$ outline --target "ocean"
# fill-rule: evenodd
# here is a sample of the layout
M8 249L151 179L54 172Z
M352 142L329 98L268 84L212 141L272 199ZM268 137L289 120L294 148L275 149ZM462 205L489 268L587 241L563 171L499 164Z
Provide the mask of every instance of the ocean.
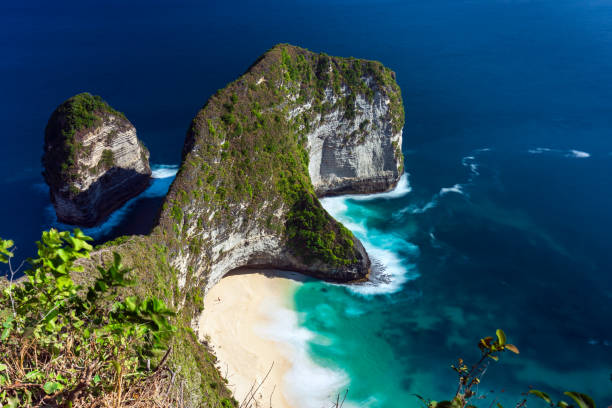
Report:
M382 195L326 198L323 205L359 237L385 274L376 284L352 287L307 280L295 293L294 306L299 326L311 333L302 343L309 359L322 370L303 371L303 383L323 384L324 392L347 393L347 405L371 407L418 407L417 394L436 400L450 398L458 385L450 367L460 356L468 362L478 358L477 340L502 328L522 353L504 356L489 367L478 391L487 397L475 403L488 408L494 400L513 406L531 386L558 396L566 389L589 393L601 408L612 404L612 214L612 3L601 0L301 0L290 2L114 1L4 2L0 5L1 78L0 237L16 240L19 259L32 255L41 230L58 225L50 204L40 165L45 124L57 104L84 90L101 96L130 119L150 151L155 177L151 187L99 227L85 231L101 242L126 233L147 233L179 164L183 140L192 117L215 91L240 75L261 54L276 43L286 42L330 54L379 60L396 72L406 111L403 148L406 172L396 190Z

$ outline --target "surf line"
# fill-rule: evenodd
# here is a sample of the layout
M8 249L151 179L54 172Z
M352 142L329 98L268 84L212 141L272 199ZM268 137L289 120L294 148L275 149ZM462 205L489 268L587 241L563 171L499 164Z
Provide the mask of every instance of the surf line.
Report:
M147 189L137 196L129 200L121 207L112 213L102 224L89 228L82 228L82 231L87 235L97 239L103 237L111 232L114 228L122 223L133 205L138 201L144 198L149 198L162 197L166 195L172 182L177 174L179 166L175 165L160 164L158 165L152 165L151 183ZM72 230L74 226L62 223L58 221L52 203L46 207L48 222L51 226L60 230Z
M414 264L410 263L403 254L408 254L411 258L418 256L419 250L417 246L408 242L401 236L384 232L372 227L367 227L367 218L375 215L374 210L367 207L367 202L380 199L391 200L403 197L412 191L409 181L409 173L403 173L395 189L387 192L365 195L348 195L323 198L321 202L324 208L336 219L341 222L358 237L372 260L372 271L369 282L346 285L353 292L362 295L374 295L395 293L400 290L403 284L409 280L416 279L419 275ZM353 214L358 213L359 217Z

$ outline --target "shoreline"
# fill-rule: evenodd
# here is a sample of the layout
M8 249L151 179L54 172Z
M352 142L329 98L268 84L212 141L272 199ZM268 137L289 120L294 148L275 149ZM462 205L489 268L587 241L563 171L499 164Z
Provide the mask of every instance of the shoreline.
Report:
M293 366L295 361L292 357L296 352L290 343L283 340L283 335L275 332L293 329L280 320L277 313L294 314L293 295L304 278L297 273L267 270L241 270L224 276L207 294L204 301L204 310L199 318L198 338L207 341L217 358L216 366L228 381L227 385L240 405L248 400L247 406L260 407L289 408L297 406L288 385L286 379Z

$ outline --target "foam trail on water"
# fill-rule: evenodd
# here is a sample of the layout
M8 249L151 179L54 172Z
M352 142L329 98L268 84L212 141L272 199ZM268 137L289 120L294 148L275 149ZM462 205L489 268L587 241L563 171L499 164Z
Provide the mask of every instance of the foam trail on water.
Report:
M144 192L128 201L121 207L110 215L107 220L97 226L89 228L81 228L85 234L94 238L98 239L108 234L124 220L130 209L138 200L145 198L152 198L165 196L178 170L178 165L160 165L152 165L152 178L150 186ZM60 230L71 230L76 227L59 222L52 204L49 204L45 209L49 223L51 226Z
M359 202L351 203L355 196L343 196L341 197L329 197L321 200L323 207L336 219L341 222L359 238L370 257L373 263L372 272L369 282L358 284L348 285L350 289L359 294L368 295L391 293L397 292L406 281L418 277L413 265L408 264L399 253L401 252L416 256L418 255L418 247L393 234L384 233L373 228L368 228L363 220L354 219L349 214L349 205L359 205ZM394 191L367 196L369 200L379 198L378 195L384 198L395 197L401 197L410 191L407 181L407 175L404 175L406 181L398 184L399 194Z
M411 205L405 208L398 211L392 215L392 218L397 221L401 219L406 213L413 214L422 214L433 208L435 208L439 203L440 198L449 193L454 193L469 197L469 196L464 190L464 184L457 183L451 187L445 187L441 188L439 192L434 195L431 200L421 207L415 205Z
M540 154L550 152L553 150L549 148L540 147L536 147L538 148L528 149L528 153L533 154Z
M571 149L567 155L567 157L582 158L589 158L591 155L589 153L582 151Z
M288 359L292 362L292 366L283 378L284 387L293 406L300 408L318 408L328 406L336 397L340 390L345 389L350 381L346 372L317 365L309 356L309 342L322 342L326 339L318 339L314 333L305 328L300 326L297 311L281 307L275 302L267 302L262 305L263 312L270 318L270 323L263 327L257 328L258 334L288 346L284 350Z
M465 156L467 157L463 157L461 162L463 166L469 168L470 172L470 176L468 180L468 182L472 182L474 177L480 175L480 172L478 170L479 165L475 162L476 158L473 156Z
M450 193L465 194L463 190L463 185L459 184L456 184L451 187L447 187L443 188L440 189L439 195L444 195Z
M591 157L591 154L587 152L575 149L563 150L559 149L555 149L543 147L538 147L536 148L528 149L528 153L533 154L561 154L566 157L571 158L587 158Z

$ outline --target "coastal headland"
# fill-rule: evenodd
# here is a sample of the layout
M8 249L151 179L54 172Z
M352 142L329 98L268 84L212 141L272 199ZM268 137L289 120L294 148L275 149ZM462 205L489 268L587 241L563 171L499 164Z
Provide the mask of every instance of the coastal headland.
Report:
M126 236L105 244L93 255L89 265L107 261L114 251L120 253L140 284L134 289L138 294L163 297L177 312L176 323L181 329L174 337L170 364L180 368L180 381L189 396L188 406L197 406L226 392L209 349L199 342L196 334L205 332L200 319L209 292L224 276L238 268L270 269L291 271L334 282L354 282L368 279L372 263L359 240L320 205L319 197L349 193L372 193L390 190L396 185L403 171L401 147L404 116L401 94L393 72L378 62L320 54L282 43L262 55L241 77L213 95L195 117L188 129L179 170L162 207L156 226L147 236ZM87 269L80 279L87 279Z

